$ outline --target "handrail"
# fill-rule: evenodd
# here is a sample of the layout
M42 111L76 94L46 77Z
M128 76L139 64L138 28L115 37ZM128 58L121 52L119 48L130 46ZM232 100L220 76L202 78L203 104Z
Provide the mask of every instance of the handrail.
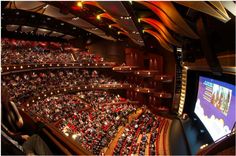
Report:
M51 87L47 87L50 88L50 90L46 92L42 92L42 93L35 96L34 95L27 99L27 101L35 102L37 100L41 99L41 97L47 97L49 95L54 95L66 92L71 92L76 91L76 92L80 91L91 90L105 90L109 89L113 90L120 89L131 89L129 88L133 87L128 84L102 84L100 85L82 85L70 87L56 87L58 88L53 87L51 91Z
M69 151L68 148L66 148L57 138L59 137L55 135L54 136L51 134L54 134L50 132L48 127L50 127L46 124L45 123L45 127L42 128L42 132L46 135L47 135L50 140L64 153L62 154L71 155L72 155L72 152ZM30 116L27 112L23 111L20 108L19 110L20 114L26 119L23 120L28 122L26 123L28 126L23 129L26 129L27 127L27 131L30 127L31 131L32 129L36 131L37 131L37 130L35 126L37 123L37 121ZM31 123L31 124L29 123L30 121Z
M73 63L59 64L55 63L47 64L30 64L12 65L3 65L1 66L1 70L2 74L16 73L20 72L31 71L41 70L50 69L59 69L63 68L67 69L74 68L85 69L83 68L89 69L87 68L106 69L110 69L114 66L113 64L109 64L109 62L104 63L88 64L77 63Z
M230 133L226 135L225 135L217 140L211 144L207 146L206 147L199 150L197 154L198 155L204 155L209 153L210 154L209 152L214 152L211 150L215 150L213 149L217 148L216 151L220 149L216 147L218 146L223 143L224 143L225 146L227 146L225 142L228 141L230 140L228 139L233 139L234 142L235 136L235 131L234 131ZM223 147L222 145L221 147ZM211 153L213 154L215 153Z
M64 145L68 147L72 153L72 154L81 155L92 155L92 153L90 153L90 152L86 150L73 140L71 138L67 137L67 138L53 126L50 125L46 123L46 125L45 123L46 127L50 132L52 134L58 138L58 139L64 143Z
M45 128L41 130L53 141L53 144L54 142L57 146L58 147L62 150L62 152L67 155L72 155L65 147L52 136Z
M216 144L220 142L226 138L227 138L235 134L236 132L234 131L232 131L232 132L225 135L218 139L214 142Z

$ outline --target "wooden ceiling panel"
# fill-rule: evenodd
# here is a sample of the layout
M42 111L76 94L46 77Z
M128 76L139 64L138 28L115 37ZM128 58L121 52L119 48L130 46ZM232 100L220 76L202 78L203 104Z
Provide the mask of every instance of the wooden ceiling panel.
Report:
M229 16L227 15L222 15L222 12L219 11L219 12L208 4L207 2L199 2L195 3L197 2L183 1L176 1L176 3L177 3L190 8L204 13L214 17L224 22L226 22L230 20ZM215 6L219 6L219 4L217 3L211 3L215 5ZM225 12L224 10L223 12Z

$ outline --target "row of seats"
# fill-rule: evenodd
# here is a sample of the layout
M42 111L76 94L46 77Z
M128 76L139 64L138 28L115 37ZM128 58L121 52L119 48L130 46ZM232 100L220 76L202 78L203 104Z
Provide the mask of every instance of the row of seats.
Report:
M2 48L1 58L2 64L29 64L40 63L38 64L47 63L69 63L73 62L72 54L70 50L66 50L62 44L61 43L47 42L23 41L25 40L12 40L5 38L1 40Z
M87 91L79 92L75 94L60 94L48 97L37 101L33 103L29 103L24 105L31 116L37 116L42 118L40 119L46 119L46 122L50 122L49 123L58 121L66 116L70 116L82 110L86 109L91 108L92 105L95 109L95 107L99 107L99 104L109 103L111 102L116 103L122 101L126 101L126 99L122 98L118 95L109 93L110 92L94 90L96 91ZM95 102L91 101L91 99L99 99ZM85 96L88 95L90 96ZM98 100L101 99L103 100Z
M103 58L92 53L87 51L73 50L74 48L70 45L65 43L51 42L44 42L32 41L20 40L4 38L1 41L2 48L1 59L2 64L32 64L59 63L63 64L68 63L88 63L92 64L99 63L103 62L105 60Z
M118 130L119 126L123 125L127 122L127 118L129 114L135 111L137 109L133 106L127 104L115 105L110 104L112 105L108 105L101 107L101 106L94 108L90 111L85 111L78 113L76 113L73 117L65 118L62 123L58 126L61 131L66 135L70 136L76 141L82 144L83 147L90 151L94 154L99 154L104 147L106 147L115 136Z
M88 91L86 92L81 92L77 93L81 99L83 99L87 102L91 104L93 107L97 107L99 105L97 104L111 103L124 102L127 100L124 98L120 97L119 93L118 95L114 94L110 94L109 92L105 91Z
M18 102L26 97L32 96L36 96L40 93L44 92L49 91L52 89L60 87L70 87L84 85L92 85L97 86L101 84L123 84L123 82L119 82L111 78L99 73L95 70L91 71L90 70L68 69L54 69L56 70L31 71L28 72L5 75L2 76L2 85L8 87L10 95L10 99L14 101L18 101Z
M55 122L61 119L67 117L65 116L70 116L90 106L79 99L81 98L78 98L78 95L68 94L60 94L54 96L48 97L31 104L27 104L27 109L31 116L37 116L44 120L45 120L50 123L53 122Z
M89 97L85 96L87 92L85 91L83 92L79 92L76 94L60 94L49 97L46 98L31 104L27 104L26 109L34 119L35 118L40 119L44 122L52 123L67 136L71 137L78 142L82 144L83 147L95 154L99 154L102 149L107 146L110 141L115 135L117 131L119 126L125 124L129 114L136 110L134 106L126 104L116 104L112 103L104 106L99 104L109 101L113 101L120 102L116 98L120 96L115 95L108 92L98 91L90 91ZM98 105L93 108L91 103L84 102L86 101L90 101L86 98L90 98L94 99L96 98L104 100L92 105ZM83 99L80 98L83 97Z
M153 114L149 111L145 111L140 117L133 121L125 127L125 129L118 141L113 153L115 155L132 155L136 154L141 155L145 155L145 152L149 136L151 133L151 138L150 143L151 141L151 147L154 151L152 149L151 151L151 153L155 155L155 150L155 144L154 143L157 137L157 133L156 129L160 126L159 125L161 118Z
M103 57L98 56L90 52L86 51L81 51L77 53L76 52L77 63L87 64L91 64L100 63L104 61Z

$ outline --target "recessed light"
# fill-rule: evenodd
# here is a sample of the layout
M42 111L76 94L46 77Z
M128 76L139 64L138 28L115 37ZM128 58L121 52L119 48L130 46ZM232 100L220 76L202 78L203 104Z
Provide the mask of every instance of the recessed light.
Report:
M76 30L76 27L73 27L73 30Z
M83 7L83 3L81 2L77 2L77 6L81 8Z
M51 20L51 18L49 17L47 17L47 20Z
M101 20L101 16L99 15L97 15L96 18L97 20Z
M31 15L31 18L35 18L35 15Z
M73 17L75 18L72 18L72 20L79 20L81 18L77 17Z
M43 7L45 9L49 6L48 3L47 5Z
M65 23L61 23L62 27L64 24Z
M17 12L16 11L16 15L19 15L21 13Z

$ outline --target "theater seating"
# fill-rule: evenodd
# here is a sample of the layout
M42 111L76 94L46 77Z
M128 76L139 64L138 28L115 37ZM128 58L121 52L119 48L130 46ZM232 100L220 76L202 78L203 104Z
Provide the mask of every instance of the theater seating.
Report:
M91 64L100 63L104 61L105 60L101 57L90 52L86 51L80 51L76 50L75 52L71 49L76 49L70 45L65 43L51 42L40 42L34 41L20 40L4 38L1 41L2 46L1 61L3 65L10 64L36 64L57 63L63 64L68 63L74 63Z
M156 116L149 111L145 111L140 117L133 121L125 127L125 129L123 133L119 139L113 153L115 155L132 155L136 154L141 155L146 155L145 151L147 145L151 145L151 150L149 150L149 153L155 155L155 142L157 138L157 132L156 130L159 126L160 121L162 120L161 118Z
M109 77L99 73L97 71L93 70L94 71L75 69L57 69L53 70L50 70L34 71L12 74L2 76L2 85L8 87L10 95L10 99L14 101L18 101L18 102L22 99L32 96L37 96L37 94L44 92L49 91L54 88L63 87L71 87L83 85L92 85L97 86L101 84L121 84L122 82L121 83Z
M2 46L1 60L2 64L33 64L38 63L36 64L55 63L69 63L74 62L73 58L72 57L72 53L70 50L66 50L69 48L64 48L65 45L61 44L62 43L48 42L43 42L29 41L21 40L9 39L5 38L1 40Z

